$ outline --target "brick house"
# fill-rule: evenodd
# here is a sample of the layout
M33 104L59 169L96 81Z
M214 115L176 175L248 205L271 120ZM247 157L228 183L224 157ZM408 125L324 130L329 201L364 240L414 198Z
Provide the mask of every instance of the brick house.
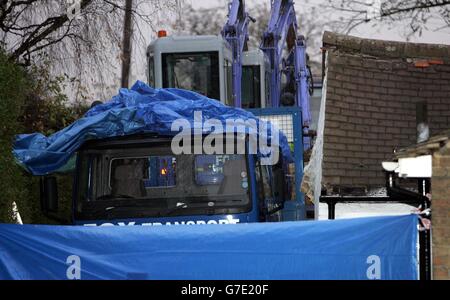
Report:
M314 199L316 216L319 215L319 196L324 190L329 194L361 193L368 194L369 190L385 187L385 176L381 166L382 161L391 161L395 158L424 155L432 155L432 176L431 180L432 208L432 263L434 279L450 279L450 46L446 45L407 43L366 39L326 32L323 37L324 65L324 79L317 132L317 136L310 162L306 167L301 189L310 199ZM429 129L430 138L426 141L418 143L418 126L425 123ZM414 183L408 187L417 188L417 182L402 179L402 184Z
M384 176L381 166L382 161L392 159L394 150L417 143L417 125L424 122L428 124L431 135L436 134L450 127L450 46L442 45L408 43L365 39L332 33L326 31L323 36L326 82L325 97L324 126L323 130L322 185L329 191L349 187L360 187L366 189L384 186Z

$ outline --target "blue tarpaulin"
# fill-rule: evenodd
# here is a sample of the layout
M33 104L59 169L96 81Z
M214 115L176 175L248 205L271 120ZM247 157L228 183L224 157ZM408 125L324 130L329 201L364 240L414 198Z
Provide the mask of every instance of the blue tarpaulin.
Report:
M377 217L327 221L265 223L253 223L233 225L130 226L100 227L25 225L0 224L0 279L288 279L417 279L417 215Z
M38 133L18 135L15 140L13 152L18 162L33 175L45 175L59 170L65 166L73 155L85 141L90 140L149 132L164 135L174 135L178 133L171 130L172 123L178 119L187 120L194 129L194 111L201 111L203 120L216 119L222 123L225 131L226 120L255 120L259 129L260 124L258 119L251 113L242 109L229 107L217 101L193 92L174 88L162 89L153 89L141 81L137 81L131 89L120 89L120 93L104 104L93 107L83 117L64 129L48 137ZM285 136L281 133L278 141L274 139L273 144L281 146L281 153L287 162L292 160L290 150ZM235 127L232 132L241 133L248 133L248 128ZM259 136L270 141L270 128L269 133L259 132ZM209 130L202 130L205 135ZM220 131L215 128L214 133Z

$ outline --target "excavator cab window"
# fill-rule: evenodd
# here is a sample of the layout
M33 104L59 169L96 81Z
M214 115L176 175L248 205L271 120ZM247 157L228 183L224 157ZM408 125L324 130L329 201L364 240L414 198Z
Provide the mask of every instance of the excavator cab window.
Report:
M261 108L261 87L260 70L260 66L255 65L242 66L242 108Z
M197 52L193 53L162 53L163 83L163 88L180 88L196 92L213 99L220 99L220 82L218 52Z
M155 87L155 72L154 57L153 53L150 53L148 56L148 82L151 87Z
M227 60L225 60L225 66L226 91L226 100L225 104L229 106L234 106L233 91L232 87L233 85L232 66L231 62Z

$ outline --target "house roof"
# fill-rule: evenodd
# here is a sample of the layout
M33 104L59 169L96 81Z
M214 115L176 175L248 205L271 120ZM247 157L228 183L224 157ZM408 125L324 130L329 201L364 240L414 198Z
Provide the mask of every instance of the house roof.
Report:
M395 154L395 158L414 157L422 155L429 155L447 145L450 145L450 129L449 129L428 139L427 141L420 143L398 150Z
M450 45L436 44L416 43L392 41L370 39L362 38L325 31L323 35L323 46L327 48L332 48L351 53L357 53L358 55L380 57L390 58L419 59L438 59L446 64L450 63Z

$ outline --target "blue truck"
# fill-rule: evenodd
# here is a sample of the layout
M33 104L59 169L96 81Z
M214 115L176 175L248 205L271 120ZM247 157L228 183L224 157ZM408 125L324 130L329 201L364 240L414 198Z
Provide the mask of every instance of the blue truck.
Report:
M309 117L308 69L306 65L305 43L303 37L297 35L297 25L292 0L278 0L273 2L270 21L259 50L247 50L248 23L253 20L245 10L244 0L235 0L230 3L228 20L222 31L222 36L205 36L173 37L164 32L148 48L148 81L151 87L171 90L171 88L191 90L235 109L245 108L264 120L272 122L285 134L294 158L292 162L281 161L271 166L262 164L258 157L247 152L240 154L214 154L208 153L174 155L170 147L171 137L159 131L137 130L101 138L95 134L77 149L74 187L73 220L75 224L92 225L134 225L234 223L291 220L303 220L314 208L306 205L300 187L303 171L303 149L310 147L309 137L304 134L308 129ZM56 206L56 181L48 176L42 179L42 199L44 211L52 211ZM130 126L130 120L126 114L122 119L116 118L113 125ZM197 139L204 139L203 135L196 135ZM145 114L137 109L136 114Z
M73 223L80 225L135 225L228 224L305 219L304 196L298 192L302 174L302 168L296 170L294 166L298 164L302 166L302 156L291 152L289 138L283 135L274 147L280 153L274 164L267 164L260 153L251 150L251 133L244 134L232 128L219 134L208 132L193 136L190 147L194 148L197 142L203 145L206 139L213 137L216 144L223 143L223 148L233 145L232 152L209 153L202 150L198 152L176 153L173 147L174 135L169 135L160 127L161 121L150 121L139 128L133 128L134 134L127 134L117 128L112 133L110 122L128 124L140 122L147 117L151 120L156 119L147 114L138 106L106 109L92 116L89 111L87 116L49 138L37 134L21 137L22 141L29 142L27 150L16 148L15 153L29 171L41 176L43 210L51 216L57 209L58 196L56 178L50 175L60 167L76 161L74 169ZM257 119L253 114L223 105L215 100L204 97L204 101L215 107L205 118L211 119L214 115L228 114L244 120L246 114L251 119ZM188 114L197 108L175 101L161 101L157 107L174 105ZM288 116L302 118L297 108L286 108L278 112ZM302 149L301 129L294 132L296 149ZM152 109L152 113L163 118L167 117ZM47 161L56 161L60 164L46 165ZM204 104L192 101L198 109ZM55 154L64 153L64 157L53 158ZM170 111L171 115L177 115L180 111ZM38 151L38 145L48 144ZM233 134L231 141L227 138L229 133ZM238 145L243 145L245 149L238 150ZM169 118L162 123L171 124ZM55 151L57 143L62 147ZM182 94L186 91L176 90ZM135 117L142 112L143 116Z

